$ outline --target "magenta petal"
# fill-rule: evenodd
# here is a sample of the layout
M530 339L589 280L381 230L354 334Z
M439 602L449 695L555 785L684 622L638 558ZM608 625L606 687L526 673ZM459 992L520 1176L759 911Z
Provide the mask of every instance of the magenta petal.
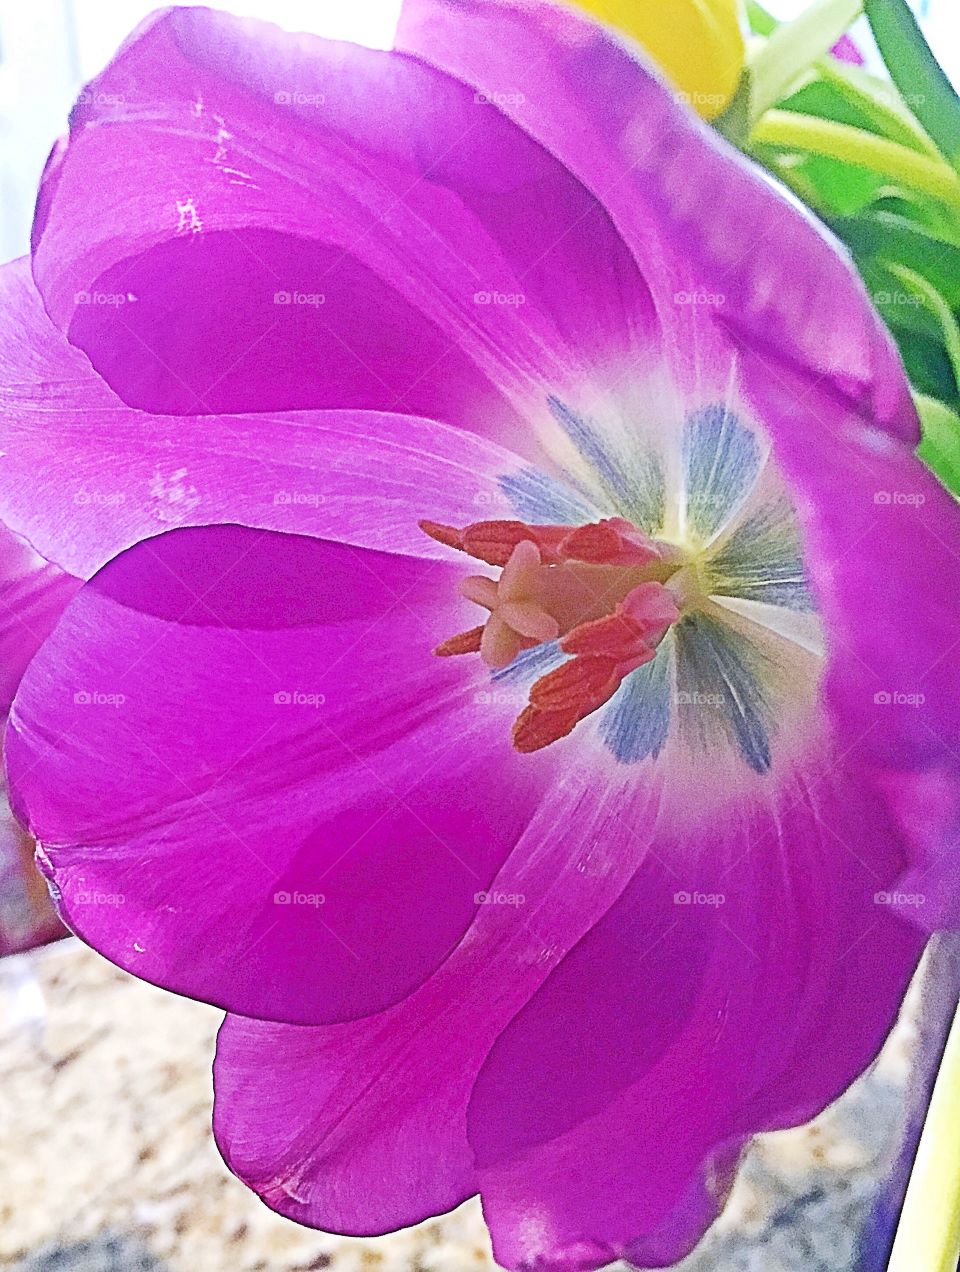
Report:
M497 1036L567 952L611 906L646 851L644 830L654 814L649 793L609 781L609 771L587 762L555 775L552 787L491 886L467 935L433 976L413 995L376 1018L310 1031L229 1018L221 1032L217 1058L215 1127L220 1147L232 1169L276 1210L294 1219L327 1230L363 1234L389 1231L450 1208L477 1190L465 1114L475 1078Z
M202 9L172 9L145 23L92 85L73 115L70 142L53 160L38 203L33 270L51 314L127 402L145 409L183 415L324 407L382 409L427 414L502 437L532 403L542 409L545 383L556 388L589 379L593 362L627 354L653 318L645 281L602 207L562 165L469 88L408 58L304 36Z
M464 1054L473 1054L470 1034L440 1038L428 1019L412 1006L351 1023L306 1028L228 1016L219 1032L215 1076L214 1132L227 1165L273 1209L299 1223L346 1235L367 1236L394 1231L454 1208L478 1190L465 1131L465 1109L469 1091L456 1076ZM397 1020L409 1018L418 1027L399 1030ZM421 1037L437 1047L428 1054Z
M81 590L27 672L14 703L7 735L7 761L14 807L41 843L41 859L68 925L120 966L164 987L257 1017L312 1024L374 1012L407 995L442 961L474 917L476 901L525 827L553 761L523 767L507 764L512 704L478 703L476 681L429 652L439 639L465 625L452 567L230 526L172 532L119 556Z
M80 581L45 561L22 539L0 524L0 715L6 715L27 665L56 623L68 602L80 585Z
M864 780L883 792L899 820L910 858L893 896L905 896L904 915L931 929L960 923L960 889L955 861L960 835L960 684L956 675L957 599L960 594L960 505L905 445L878 433L825 388L751 355L741 363L745 382L772 435L779 460L796 492L804 529L808 575L826 626L828 662L823 695L844 749Z
M248 416L159 417L125 407L47 318L24 260L0 267L0 390L3 394L4 457L0 475L0 517L51 560L85 578L126 547L178 525L231 522L334 539L378 549L424 556L447 555L416 526L422 517L462 525L509 508L501 484L525 468L517 456L472 434L419 418L362 411L318 411Z
M656 847L620 900L563 961L494 1045L474 1088L468 1128L496 1254L503 1267L565 1272L624 1257L642 1266L672 1264L693 1245L724 1201L735 1152L751 1134L805 1122L833 1099L871 1062L891 1025L924 943L922 934L877 901L903 864L903 845L881 801L857 784L855 774L838 758L832 770L819 766L783 789L776 809L740 809L721 824L674 836L661 826Z
M878 425L916 442L919 426L893 340L871 306L855 269L815 219L772 187L771 181L683 106L639 57L606 29L565 8L523 0L404 0L396 46L474 86L507 85L500 108L563 162L605 205L654 289L664 325L676 320L679 287L714 298L705 304L738 343L744 340L819 377L829 377L842 391L868 405Z

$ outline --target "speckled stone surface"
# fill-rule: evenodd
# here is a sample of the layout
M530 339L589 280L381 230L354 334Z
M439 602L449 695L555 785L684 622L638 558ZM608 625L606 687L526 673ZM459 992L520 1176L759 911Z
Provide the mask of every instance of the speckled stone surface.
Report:
M72 940L0 962L0 1265L21 1272L302 1272L327 1268L342 1272L478 1272L494 1267L478 1206L472 1201L452 1214L398 1234L363 1242L304 1230L270 1212L225 1169L210 1136L211 1094L210 1067L219 1012L139 983ZM681 1267L692 1272L855 1272L858 1237L897 1147L915 1029L908 1011L875 1068L811 1127L758 1138L746 1158L729 1205L714 1229Z

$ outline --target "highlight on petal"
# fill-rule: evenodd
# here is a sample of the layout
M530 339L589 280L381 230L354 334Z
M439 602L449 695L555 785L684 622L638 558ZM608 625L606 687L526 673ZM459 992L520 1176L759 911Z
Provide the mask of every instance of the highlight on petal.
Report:
M512 498L546 507L556 484L543 468L471 433L429 420L380 412L338 410L207 416L153 415L124 406L78 351L49 322L24 260L0 267L0 387L3 398L4 457L0 473L0 519L59 567L79 577L89 577L116 554L144 539L178 526L230 522L279 531L313 535L416 556L439 555L416 525L426 512L463 524L496 509L510 511ZM589 521L589 505L570 496L570 506L553 508L556 521L574 521L580 509ZM18 599L17 612L43 636L40 623L29 619Z
M65 934L53 910L45 883L34 866L34 842L18 823L10 810L5 789L0 791L0 957L36 948Z
M144 410L185 416L318 408L387 410L438 418L521 446L527 408L546 377L555 387L590 381L598 363L630 353L654 324L648 285L601 203L557 159L502 115L496 100L410 58L304 35L292 38L277 28L200 8L171 8L147 20L91 85L73 114L69 142L55 155L41 190L34 233L33 270L48 311L125 402Z

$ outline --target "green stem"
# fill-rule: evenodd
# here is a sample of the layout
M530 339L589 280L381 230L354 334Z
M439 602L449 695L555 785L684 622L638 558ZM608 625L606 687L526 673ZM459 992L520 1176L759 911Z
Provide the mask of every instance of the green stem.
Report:
M815 153L864 168L888 178L893 182L927 194L960 212L960 178L946 163L921 154L901 145L852 126L792 111L770 110L757 122L751 133L750 142Z

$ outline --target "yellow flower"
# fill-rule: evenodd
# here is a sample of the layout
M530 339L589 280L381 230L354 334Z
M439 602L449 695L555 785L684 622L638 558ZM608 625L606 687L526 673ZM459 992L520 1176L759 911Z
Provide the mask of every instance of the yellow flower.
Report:
M736 90L743 67L745 51L740 0L573 0L575 5L637 40L695 110L705 118L711 119L723 112Z

